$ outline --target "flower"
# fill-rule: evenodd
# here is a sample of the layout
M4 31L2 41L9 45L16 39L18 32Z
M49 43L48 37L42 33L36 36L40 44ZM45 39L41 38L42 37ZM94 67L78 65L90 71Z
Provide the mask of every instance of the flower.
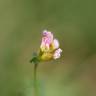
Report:
M44 30L43 32L42 41L41 42L39 56L40 60L46 61L47 60L56 59L60 58L62 50L62 49L59 48L60 44L59 46L59 41L53 37L53 35L50 31Z
M43 33L43 35L41 45L40 47L41 51L45 52L50 50L50 46L53 40L53 34L52 33L47 31L48 30L44 30Z

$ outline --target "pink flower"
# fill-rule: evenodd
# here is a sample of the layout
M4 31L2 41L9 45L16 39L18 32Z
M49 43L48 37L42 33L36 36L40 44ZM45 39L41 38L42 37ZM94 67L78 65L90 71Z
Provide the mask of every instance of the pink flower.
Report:
M59 48L59 41L58 40L54 38L52 33L46 30L44 30L43 33L42 41L40 47L40 49L42 54L41 58L42 56L43 60L47 60L48 58L48 60L53 58L54 59L60 58L62 50Z
M42 51L48 51L50 47L51 43L52 45L53 38L53 34L52 33L47 31L48 30L44 30L43 33L43 35L41 45L40 47Z

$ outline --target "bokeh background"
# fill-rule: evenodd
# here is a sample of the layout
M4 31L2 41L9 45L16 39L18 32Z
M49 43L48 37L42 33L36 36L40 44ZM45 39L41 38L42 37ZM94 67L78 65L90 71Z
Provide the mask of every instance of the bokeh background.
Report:
M40 45L42 32L45 28L53 32L56 38L58 38L60 42L60 47L61 47L63 51L62 56L60 59L44 63L39 64L38 69L38 80L42 83L40 87L41 96L96 96L96 1L94 0L0 0L0 96L33 96L33 83L32 85L33 79L33 67L34 65L29 63L29 61L32 57L32 53L38 50Z

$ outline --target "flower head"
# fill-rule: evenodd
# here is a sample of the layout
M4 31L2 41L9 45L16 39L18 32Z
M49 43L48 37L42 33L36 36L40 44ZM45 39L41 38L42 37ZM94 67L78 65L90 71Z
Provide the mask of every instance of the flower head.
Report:
M50 31L44 30L42 36L43 34L42 39L40 47L40 51L39 56L41 60L46 60L44 61L52 59L56 59L60 58L62 50L59 48L59 41L53 37L53 35Z

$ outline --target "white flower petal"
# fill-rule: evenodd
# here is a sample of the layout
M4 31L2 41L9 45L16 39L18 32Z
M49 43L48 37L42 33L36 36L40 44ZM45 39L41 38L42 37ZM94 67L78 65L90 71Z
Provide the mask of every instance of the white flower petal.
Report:
M60 58L62 50L60 48L56 50L53 56L54 59L56 59Z
M55 53L53 57L55 59L61 58L60 57L61 55L56 53Z
M54 42L54 47L55 49L59 48L59 41L56 39L54 39L53 44Z
M63 50L59 48L57 51L59 52L57 53L61 53L62 51Z

